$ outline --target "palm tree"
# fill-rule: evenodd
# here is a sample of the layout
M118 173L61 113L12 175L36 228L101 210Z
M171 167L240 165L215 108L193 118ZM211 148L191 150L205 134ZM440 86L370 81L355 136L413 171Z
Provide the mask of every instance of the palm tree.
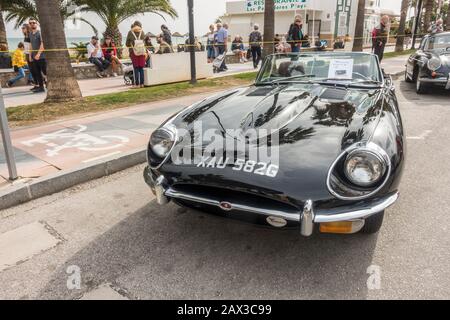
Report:
M446 25L446 31L450 31L450 1L447 5L447 10Z
M427 33L428 32L428 28L431 26L432 17L435 4L435 0L425 0L425 7L424 24L424 28L423 33Z
M10 22L14 21L14 26L17 30L23 24L27 22L30 17L39 21L37 12L36 7L36 1L32 0L0 0L0 6L3 6L4 10L7 14L5 18L6 22ZM79 15L80 11L78 9L74 0L58 0L58 7L62 17L63 21L71 21L75 22L80 21L85 23L89 25L93 30L96 35L98 32L94 25Z
M0 2L0 45L6 45L7 48L8 46L5 22L4 23L3 14L2 5Z
M59 9L60 0L40 0L35 3L42 32L42 36L45 41L45 46L56 50L45 51L48 67L47 71L48 77L48 90L45 102L58 102L82 99L82 95L74 74L70 61L69 53L66 49L66 38L64 30L63 18Z
M364 31L365 9L365 0L358 0L357 16L356 21L354 38L353 47L352 51L356 51L359 52L363 51L363 39Z
M265 0L264 23L263 56L264 57L274 52L274 31L275 19L274 0Z
M177 17L177 13L171 5L170 0L110 0L106 1L92 0L74 0L82 12L92 12L96 14L105 25L106 29L104 33L104 37L109 36L113 39L117 46L122 46L122 35L119 29L119 25L125 20L136 15L146 13L154 13L162 16L162 13L169 15L171 17Z
M402 0L401 7L401 13L399 25L397 33L397 37L395 50L396 52L400 52L404 50L405 29L407 14L410 2L410 0Z

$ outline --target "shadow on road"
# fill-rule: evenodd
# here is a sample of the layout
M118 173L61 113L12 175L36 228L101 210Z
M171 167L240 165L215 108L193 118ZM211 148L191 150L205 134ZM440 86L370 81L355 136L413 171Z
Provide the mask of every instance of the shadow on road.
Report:
M239 298L262 299L335 298L365 298L367 294L367 269L371 264L372 256L377 240L377 236L357 235L344 236L316 234L309 238L302 238L297 230L276 230L243 223L181 208L173 204L162 208L153 202L135 212L73 256L63 267L56 272L53 278L41 292L39 298L76 298L102 283L110 283L125 290L131 298L152 299L184 298L189 299L215 299ZM68 290L66 284L68 276L65 269L72 264L81 268L82 290Z
M448 100L450 96L450 90L446 90L442 87L434 86L430 86L427 93L423 94L417 94L415 88L415 83L408 83L404 81L400 81L398 86L403 95L404 98L409 101L413 101L428 100L428 98L432 98L434 104L440 104L441 100L443 105L448 104Z

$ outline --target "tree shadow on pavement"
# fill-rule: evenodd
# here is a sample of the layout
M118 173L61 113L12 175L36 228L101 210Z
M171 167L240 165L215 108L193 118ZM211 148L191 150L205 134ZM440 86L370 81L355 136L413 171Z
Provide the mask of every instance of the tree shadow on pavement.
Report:
M44 299L69 299L78 298L88 291L103 283L110 283L130 298L149 299L254 299L365 298L367 294L367 269L370 265L377 240L377 235L332 235L316 234L308 238L301 237L298 230L276 230L222 218L179 207L172 203L165 207L160 207L154 201L135 212L85 247L72 257L57 271L38 297ZM78 265L81 271L81 290L69 290L66 285L68 277L67 266Z

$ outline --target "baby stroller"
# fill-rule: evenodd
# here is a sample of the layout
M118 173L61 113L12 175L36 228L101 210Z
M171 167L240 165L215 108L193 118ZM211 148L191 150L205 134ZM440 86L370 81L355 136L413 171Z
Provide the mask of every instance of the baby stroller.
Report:
M125 85L133 85L134 83L134 72L133 67L131 63L124 63L123 66L123 73L124 81Z
M220 54L213 62L213 72L216 73L220 72L221 71L220 69L223 63L225 58L225 54Z

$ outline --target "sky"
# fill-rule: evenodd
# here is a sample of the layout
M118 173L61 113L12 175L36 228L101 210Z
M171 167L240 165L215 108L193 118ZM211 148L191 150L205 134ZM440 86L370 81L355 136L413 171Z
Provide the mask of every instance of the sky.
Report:
M172 32L179 32L183 34L187 33L188 29L187 4L187 0L171 0L171 3L178 13L178 18L174 20L166 16L166 21L158 15L152 14L139 15L131 19L127 20L120 25L120 29L122 33L126 33L134 20L142 21L144 32L160 33L160 24L166 23ZM225 13L225 6L226 0L194 0L194 17L196 34L205 34L208 30L208 26L217 18ZM66 29L66 36L71 37L88 37L92 35L92 28L82 23L78 26L68 26ZM397 12L400 11L401 0L381 0L381 7L391 9ZM95 23L98 20L95 15L89 14L83 16L92 23L93 21L100 32L104 31L104 26L99 22ZM13 23L7 23L7 31L8 37L21 37L20 30L13 30ZM319 0L308 0L311 1L321 1ZM106 0L98 0L101 1L108 1Z

